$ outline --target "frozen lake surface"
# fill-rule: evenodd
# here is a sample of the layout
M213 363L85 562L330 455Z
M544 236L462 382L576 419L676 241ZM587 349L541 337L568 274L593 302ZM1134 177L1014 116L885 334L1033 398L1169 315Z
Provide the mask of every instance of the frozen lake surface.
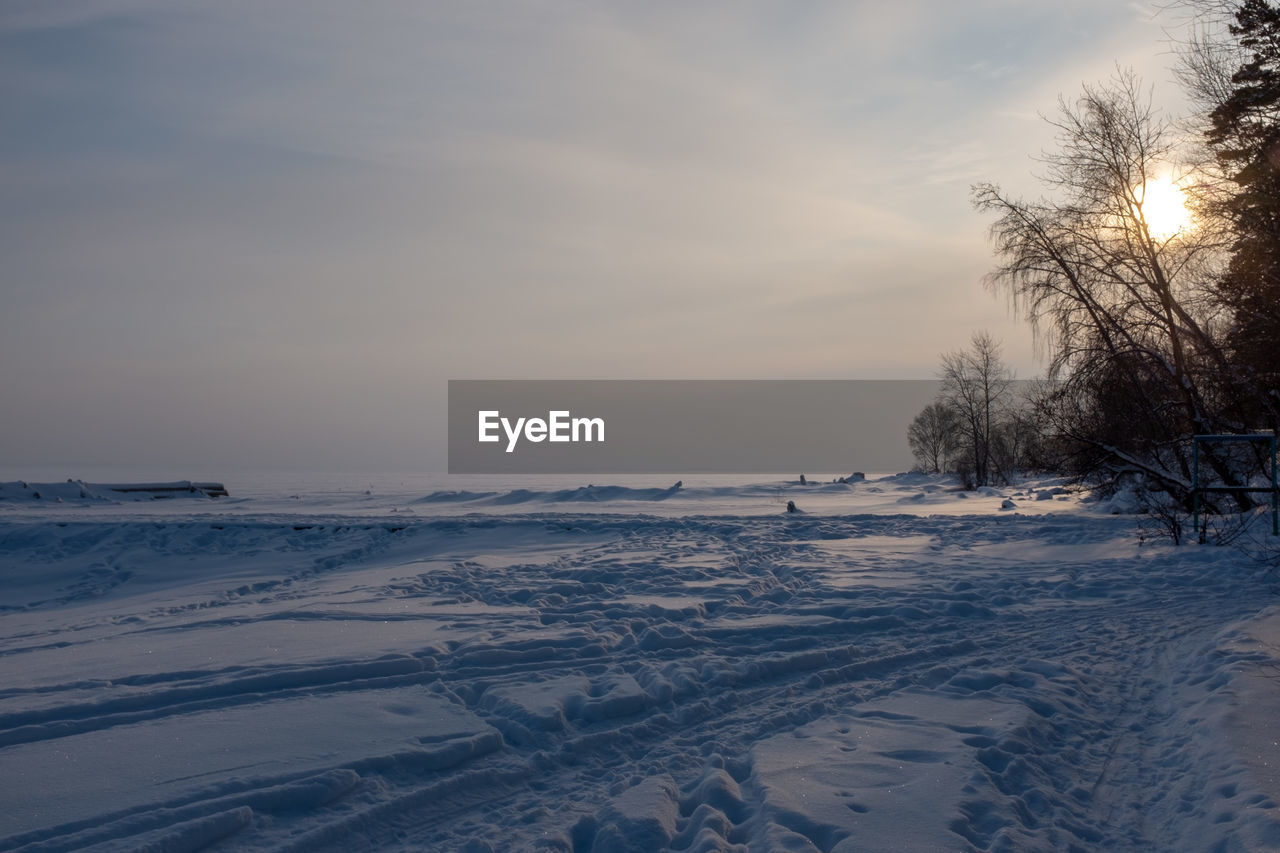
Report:
M1280 848L1280 624L1276 575L1229 547L1171 546L1142 533L1138 519L1049 481L964 494L944 479L905 475L803 486L777 478L627 478L589 485L574 479L378 478L227 483L230 498L137 499L78 484L4 484L0 496L0 850L559 850L563 851L1220 850Z

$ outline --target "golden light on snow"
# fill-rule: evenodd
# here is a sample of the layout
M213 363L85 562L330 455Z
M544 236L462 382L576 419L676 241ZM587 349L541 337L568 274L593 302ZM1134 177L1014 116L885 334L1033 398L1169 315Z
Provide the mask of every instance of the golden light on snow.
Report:
M1149 181L1134 193L1140 205L1141 217L1146 223L1151 236L1160 241L1167 240L1192 226L1192 214L1187 205L1187 196L1172 178L1164 177Z

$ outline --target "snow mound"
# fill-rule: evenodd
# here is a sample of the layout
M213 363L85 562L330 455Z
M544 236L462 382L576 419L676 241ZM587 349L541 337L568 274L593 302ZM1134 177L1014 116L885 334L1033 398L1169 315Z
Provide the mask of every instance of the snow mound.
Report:
M471 502L486 505L502 506L531 503L561 504L566 503L601 503L627 501L661 501L669 499L680 493L683 487L683 482L677 482L668 488L641 488L622 486L601 486L589 485L571 489L550 490L516 489L504 493L457 491L439 491L418 499L412 503L425 504Z
M651 851L665 849L676 835L679 812L679 791L671 776L663 775L644 780L621 794L602 810L597 819L598 827L591 848L592 853L647 853Z
M0 501L42 501L83 504L102 502L136 501L175 498L191 498L202 499L226 496L228 492L222 483L182 481L154 483L89 484L79 480L70 479L61 483L33 483L22 481L0 482Z

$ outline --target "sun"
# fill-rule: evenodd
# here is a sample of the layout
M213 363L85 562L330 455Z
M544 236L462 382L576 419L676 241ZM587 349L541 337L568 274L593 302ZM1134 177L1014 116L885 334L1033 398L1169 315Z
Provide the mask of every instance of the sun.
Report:
M1160 241L1165 241L1192 227L1192 214L1187 205L1187 198L1184 192L1175 181L1167 177L1147 181L1145 185L1134 192L1141 207L1141 215L1145 222L1152 237Z

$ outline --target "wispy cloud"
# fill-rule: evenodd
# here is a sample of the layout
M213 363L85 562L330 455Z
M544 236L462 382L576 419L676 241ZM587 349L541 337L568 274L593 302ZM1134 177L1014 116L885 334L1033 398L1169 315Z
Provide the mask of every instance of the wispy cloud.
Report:
M1028 333L1013 326L1003 303L980 290L989 251L967 200L967 183L1019 173L1044 142L1040 125L1024 120L1107 62L1155 55L1154 27L1115 5L984 2L616 4L546 0L525 4L218 0L49 4L15 0L0 15L0 212L6 310L0 314L0 363L25 365L14 394L41 417L16 425L23 445L58 451L42 438L42 419L74 418L75 401L110 387L123 413L112 423L159 423L165 387L199 411L234 413L216 447L286 439L303 412L320 412L335 392L342 395L333 435L372 441L413 395L415 412L443 404L430 390L451 376L678 376L931 375L937 353L963 344L974 326L1000 329L1022 374L1033 372ZM283 409L275 420L259 412L275 398Z
M0 8L0 33L15 33L91 25L153 10L163 5L163 0L59 0L53 3L46 0L7 0Z

